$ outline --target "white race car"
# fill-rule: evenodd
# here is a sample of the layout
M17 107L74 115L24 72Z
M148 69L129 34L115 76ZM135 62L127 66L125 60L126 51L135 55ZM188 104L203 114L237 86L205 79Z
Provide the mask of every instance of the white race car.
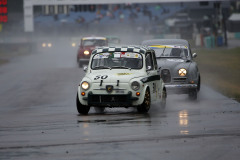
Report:
M153 101L159 101L159 106L165 107L167 94L166 89L158 71L158 68L155 56L155 52L153 49L139 46L130 46L122 47L104 47L95 49L92 53L89 63L88 68L85 68L86 74L85 76L79 84L76 101L77 109L80 114L88 114L90 107L94 107L98 111L104 111L105 107L136 107L139 113L147 113Z

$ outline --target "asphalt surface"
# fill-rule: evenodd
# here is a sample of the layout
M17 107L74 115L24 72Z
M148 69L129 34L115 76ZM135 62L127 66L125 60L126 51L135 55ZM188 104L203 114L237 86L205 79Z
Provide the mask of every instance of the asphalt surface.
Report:
M102 159L113 159L118 160L127 159L146 160L150 159L179 160L193 159L194 160L238 160L240 156L240 107L239 103L226 97L204 85L202 86L197 102L189 101L187 95L169 95L167 99L167 105L165 109L158 106L158 104L153 104L148 114L138 114L137 111L131 108L126 109L124 108L106 109L106 113L100 114L91 109L88 116L78 115L75 103L78 83L84 75L84 71L78 68L76 61L76 50L62 47L63 49L55 50L53 49L45 50L26 56L15 58L9 63L0 67L0 160L6 160L10 159L17 160L47 160Z

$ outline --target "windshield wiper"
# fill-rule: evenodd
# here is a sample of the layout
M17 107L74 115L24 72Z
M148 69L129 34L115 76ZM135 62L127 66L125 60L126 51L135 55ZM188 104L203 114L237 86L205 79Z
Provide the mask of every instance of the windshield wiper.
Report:
M110 67L102 66L97 66L92 69L112 69Z

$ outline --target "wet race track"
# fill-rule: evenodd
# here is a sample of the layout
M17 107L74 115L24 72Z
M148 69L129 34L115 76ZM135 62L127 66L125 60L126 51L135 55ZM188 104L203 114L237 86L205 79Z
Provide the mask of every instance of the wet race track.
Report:
M88 116L78 115L75 103L78 83L84 75L84 71L78 68L76 61L76 50L63 49L58 51L50 50L43 51L26 56L13 59L10 63L0 67L0 106L0 159L5 160L9 159L34 160L88 159L134 159L138 160L145 159L184 160L188 159L201 160L211 159L224 160L238 160L240 156L240 107L239 103L224 96L203 85L199 94L198 101L194 102L188 100L188 95L169 95L167 99L167 105L165 109L158 106L158 104L153 104L148 114L140 114L135 110L131 108L125 109L126 108L106 109L106 113L100 114L95 112L92 107Z

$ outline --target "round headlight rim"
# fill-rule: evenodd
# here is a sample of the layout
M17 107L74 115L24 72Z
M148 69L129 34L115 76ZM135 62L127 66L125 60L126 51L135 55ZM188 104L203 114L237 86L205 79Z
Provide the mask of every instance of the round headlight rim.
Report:
M187 69L185 68L180 68L178 71L179 76L181 76L182 77L187 75ZM180 70L184 70L182 71L180 73Z
M131 84L131 86L132 90L136 91L140 89L140 82L136 81L133 81ZM137 86L137 88L132 87L135 85L133 84L136 83L135 86ZM136 84L137 84L138 85L136 85Z
M90 83L86 81L83 81L81 84L81 88L86 91L87 90L90 88ZM87 88L83 88L83 83L87 83L88 85L88 87Z

